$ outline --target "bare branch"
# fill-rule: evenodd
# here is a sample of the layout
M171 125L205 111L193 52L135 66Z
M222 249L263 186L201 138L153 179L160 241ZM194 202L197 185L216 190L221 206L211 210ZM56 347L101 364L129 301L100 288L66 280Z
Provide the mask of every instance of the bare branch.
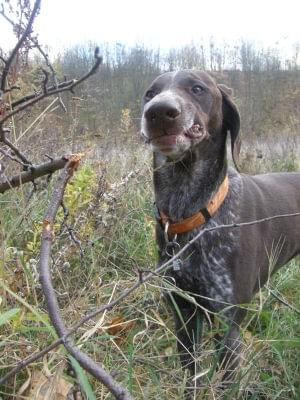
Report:
M1 121L0 124L0 141L1 141L9 147L22 162L24 166L26 165L30 165L32 164L22 152L11 142L10 141L6 136L7 131L9 131L4 128L3 127L1 131Z
M47 84L49 80L49 75L48 71L47 71L43 68L42 67L42 71L44 75L43 86L43 93L46 94L47 94Z
M45 297L48 313L54 327L58 335L64 337L63 343L66 348L81 365L86 370L106 386L117 400L130 400L132 399L128 391L117 383L109 373L104 370L102 366L93 361L92 359L73 344L71 340L65 336L68 332L61 317L56 295L52 283L50 268L50 259L52 243L54 236L53 227L58 209L62 202L64 190L68 181L77 167L80 161L80 156L76 155L71 157L60 175L54 188L51 200L43 222L43 227L41 243L40 260L40 279Z
M4 91L4 93L12 92L14 90L19 90L21 89L20 86L16 85L12 85L12 86Z
M5 93L8 74L12 64L19 50L22 46L27 37L30 35L32 29L32 25L35 18L40 8L40 6L41 0L36 0L31 14L28 21L27 25L19 40L12 51L9 57L5 63L2 73L0 88ZM4 11L2 8L1 14L4 16Z
M24 164L17 158L13 156L13 155L1 148L0 147L0 152L4 157L8 158L13 161L23 166L24 168ZM27 167L30 165L25 165L25 167Z
M95 48L95 62L91 69L87 73L77 80L73 79L66 82L58 83L55 71L50 62L48 55L43 51L36 38L31 36L33 22L40 8L40 0L36 0L32 11L30 14L26 27L21 26L21 21L19 28L21 36L17 44L12 51L8 59L4 61L4 65L0 82L0 93L4 94L18 88L16 85L7 88L7 78L13 62L24 42L28 39L35 45L44 57L46 63L52 74L54 85L47 87L49 79L49 72L43 68L44 78L41 84L42 89L36 93L25 96L11 104L10 111L6 112L8 107L4 101L2 105L3 113L0 119L0 141L10 148L14 154L21 162L25 170L30 169L30 173L21 177L26 180L20 181L20 177L14 177L3 185L2 192L11 187L19 186L21 182L30 181L34 170L40 170L36 167L30 167L32 164L28 158L9 140L8 135L10 129L5 126L5 122L21 111L23 111L41 100L52 95L59 94L64 91L73 89L96 72L103 60L99 55L99 49ZM0 12L14 28L16 24L4 13L3 3ZM62 108L67 111L59 95L58 97ZM40 169L43 171L43 164ZM1 192L1 184L0 186L0 194Z
M13 177L7 181L0 184L0 193L3 193L8 190L12 188L17 187L25 183L30 182L37 178L50 174L51 174L57 170L62 169L66 164L72 155L67 155L60 158L57 158L45 163L35 166L33 165L29 166L29 170L21 173Z
M2 2L1 7L0 14L14 27L15 24L14 23L10 18L6 15L3 3Z
M58 85L58 89L54 86L47 89L46 93L42 92L43 93L38 93L36 97L31 97L31 94L29 100L19 107L14 109L9 113L4 116L0 122L0 131L3 123L16 114L35 104L36 103L41 100L52 95L60 93L64 91L70 91L72 92L75 87L87 79L92 75L96 73L99 67L102 62L102 58L99 54L99 50L98 46L95 50L95 62L91 69L87 73L77 80L68 81L71 83L69 84L63 81L63 85Z
M46 64L50 70L52 75L52 78L54 82L55 87L57 90L59 85L56 72L51 63L48 55L43 49L36 38L32 37L31 36L31 41L32 41L34 45L42 55L44 59ZM59 93L58 99L61 106L64 111L67 112L67 110L64 104L60 95Z
M33 22L40 8L40 0L36 0L32 11L30 14L26 27L22 27L20 22L19 29L21 33L21 37L7 60L2 59L4 63L0 84L0 93L3 94L17 88L17 86L7 87L7 80L10 69L15 58L26 39L31 40L35 47L40 51L44 58L47 65L51 71L54 83L54 85L47 87L49 79L49 72L43 69L44 77L41 90L33 94L28 95L14 102L11 106L11 111L6 113L5 111L0 121L0 141L7 145L13 152L16 156L23 164L25 169L32 164L22 152L8 139L7 134L10 130L3 124L15 115L33 105L43 99L52 95L59 94L64 91L68 90L73 91L74 88L88 78L97 71L103 59L99 55L99 49L95 48L95 62L92 68L87 73L77 80L74 79L67 82L58 83L55 71L51 64L48 55L43 51L36 38L31 36ZM14 28L15 26L14 22L5 15L3 4L0 12ZM63 109L66 111L66 109L59 95L59 101ZM6 106L4 102L4 111ZM15 182L14 177L12 182Z
M11 108L14 109L20 105L24 103L41 95L42 94L41 90L36 92L25 96L20 99L16 100L11 104ZM71 80L62 82L57 85L58 86L54 85L47 88L47 92L50 92L57 88L58 89L62 89L67 87L73 84L76 81L73 79Z
M31 41L33 45L34 49L35 48L40 52L44 59L46 64L50 70L52 75L53 80L55 84L55 88L57 89L59 84L57 78L56 72L51 63L48 54L44 51L42 47L39 43L37 37L32 36L30 32L27 37L27 39ZM5 12L3 4L2 5L2 9L0 13L12 26L15 30L15 25L14 21L7 16ZM65 112L67 111L65 106L61 98L61 96L58 96L59 102ZM19 89L20 88L15 85L10 88L5 90L4 93L11 91L15 89ZM25 27L21 26L21 22L20 21L19 31L20 33L25 30ZM45 81L43 81L43 88L45 92ZM47 71L43 70L44 74L48 75ZM48 81L48 76L46 77L47 81ZM4 58L2 58L2 59L5 63ZM35 97L35 95L32 96Z

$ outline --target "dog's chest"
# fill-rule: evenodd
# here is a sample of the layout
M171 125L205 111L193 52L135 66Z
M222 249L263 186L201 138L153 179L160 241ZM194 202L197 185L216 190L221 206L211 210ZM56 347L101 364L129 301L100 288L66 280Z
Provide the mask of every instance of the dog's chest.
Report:
M239 233L235 228L225 229L217 229L221 225L232 224L238 222L239 208L239 198L242 188L241 177L230 169L229 174L230 181L229 186L229 192L224 202L219 209L216 215L205 225L177 238L181 249L203 229L206 231L181 255L182 264L179 269L175 263L166 273L178 287L185 291L195 294L196 299L212 309L217 311L235 302L233 271L235 265L239 240ZM162 231L158 237L158 242L163 255L165 246L164 237ZM209 231L210 228L215 228L215 230Z
M174 262L166 274L173 280L180 289L194 294L199 303L209 304L212 309L217 310L221 309L229 303L234 302L234 294L231 267L235 241L233 232L228 232L226 239L220 237L220 233L216 231L207 234L202 237L185 252L180 259L181 264Z

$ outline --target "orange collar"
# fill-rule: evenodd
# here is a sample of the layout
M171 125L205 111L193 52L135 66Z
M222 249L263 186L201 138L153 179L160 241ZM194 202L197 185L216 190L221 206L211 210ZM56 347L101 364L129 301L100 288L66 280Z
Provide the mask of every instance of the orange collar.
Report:
M207 222L211 216L215 214L224 201L227 195L229 183L228 182L228 178L227 174L222 183L213 197L208 203L204 209L200 210L192 216L174 223L170 223L169 218L162 211L158 210L158 219L162 224L165 227L168 222L169 224L167 233L172 234L185 233L191 231Z

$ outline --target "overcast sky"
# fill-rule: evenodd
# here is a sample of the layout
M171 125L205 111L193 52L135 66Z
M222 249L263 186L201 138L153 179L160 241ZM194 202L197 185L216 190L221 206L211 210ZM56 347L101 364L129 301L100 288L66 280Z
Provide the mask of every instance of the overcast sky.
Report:
M204 1L186 0L123 0L85 0L81 1L69 0L42 0L41 12L35 24L36 30L39 34L41 43L46 44L55 49L61 49L72 44L91 40L97 42L119 42L131 44L143 43L164 49L189 43L208 40L212 35L220 44L224 41L232 43L242 38L253 40L266 46L278 46L282 49L291 49L293 44L300 40L300 0L294 0L247 0L208 0ZM4 29L5 22L0 19L0 28ZM5 36L0 34L1 46Z

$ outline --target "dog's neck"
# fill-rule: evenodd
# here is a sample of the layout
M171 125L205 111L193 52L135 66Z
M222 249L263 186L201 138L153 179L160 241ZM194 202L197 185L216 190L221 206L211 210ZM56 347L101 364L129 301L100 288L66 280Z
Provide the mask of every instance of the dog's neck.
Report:
M225 143L210 144L209 148L196 148L188 153L182 158L176 161L169 160L164 156L154 152L154 182L155 200L158 207L161 210L171 219L175 221L188 217L205 207L224 179L227 172L226 147ZM213 157L212 154L218 154L218 156Z

